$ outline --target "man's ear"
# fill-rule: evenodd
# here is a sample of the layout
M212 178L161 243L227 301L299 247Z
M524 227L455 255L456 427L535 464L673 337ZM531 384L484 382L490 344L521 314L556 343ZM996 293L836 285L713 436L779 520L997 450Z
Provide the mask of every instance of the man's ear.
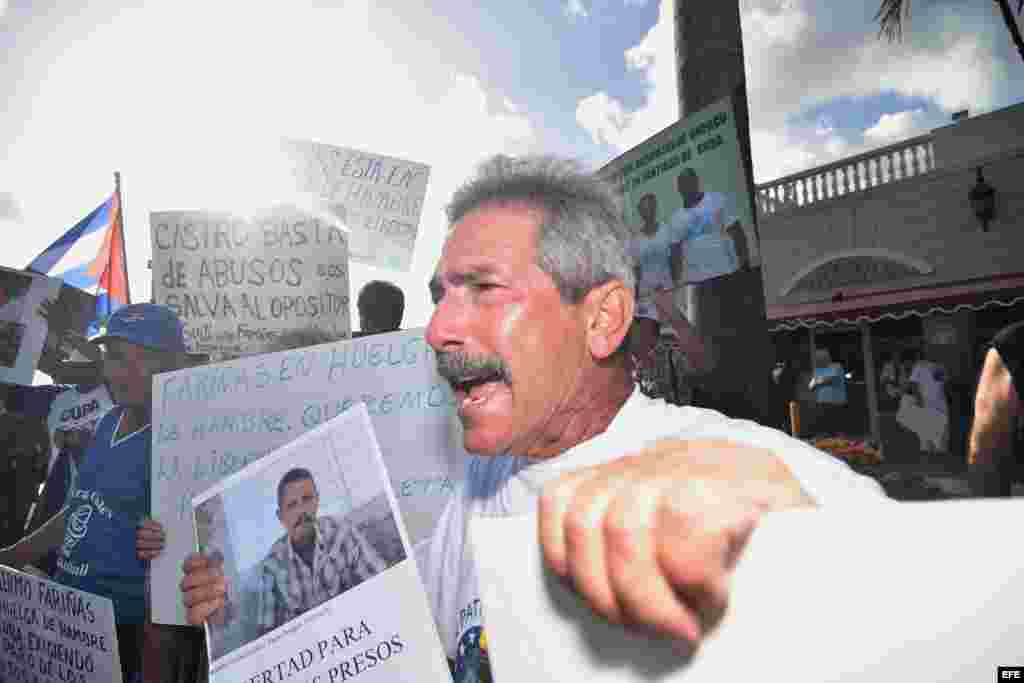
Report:
M583 305L586 318L588 350L595 361L602 361L613 355L622 345L630 328L633 318L635 300L633 292L619 280L615 279L591 289L584 298Z

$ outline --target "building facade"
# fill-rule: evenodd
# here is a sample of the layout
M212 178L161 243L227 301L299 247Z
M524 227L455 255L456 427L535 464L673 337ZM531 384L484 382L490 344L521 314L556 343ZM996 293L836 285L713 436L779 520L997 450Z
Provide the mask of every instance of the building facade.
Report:
M885 363L896 362L909 352L918 352L944 368L949 415L948 453L962 457L974 385L987 342L1002 325L1024 317L1024 194L1020 181L1024 171L1024 104L956 122L903 142L757 186L766 311L777 346L808 368L813 350L825 346L851 371L850 432L869 434L893 451L887 435L900 406L882 388L881 373ZM988 214L976 196L980 182L993 190Z

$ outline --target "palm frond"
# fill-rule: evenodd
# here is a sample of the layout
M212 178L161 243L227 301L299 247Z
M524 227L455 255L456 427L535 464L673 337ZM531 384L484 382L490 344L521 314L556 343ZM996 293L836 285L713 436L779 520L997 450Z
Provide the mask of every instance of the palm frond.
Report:
M890 42L902 40L902 30L904 21L908 21L910 16L910 0L882 0L880 7L874 18L879 22L879 36L884 35ZM1023 4L1024 0L1017 0Z

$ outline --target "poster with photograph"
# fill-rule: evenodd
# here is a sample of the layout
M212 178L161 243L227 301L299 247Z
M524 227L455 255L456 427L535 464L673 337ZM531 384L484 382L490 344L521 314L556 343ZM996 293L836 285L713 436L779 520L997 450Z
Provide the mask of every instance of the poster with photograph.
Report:
M16 384L31 385L37 364L47 336L47 322L38 312L43 300L56 300L63 284L61 280L29 272L0 268L0 382Z
M337 224L292 206L282 205L251 218L207 211L164 211L150 213L153 255L153 300L172 309L184 322L186 340L191 352L209 354L217 360L265 351L281 333L313 327L340 339L350 337L349 274L348 234Z
M437 373L435 354L424 339L424 329L413 329L227 361L158 375L153 383L152 514L166 529L165 551L149 564L153 585L178 585L182 578L181 563L192 550L192 498L249 464L360 403L367 405L412 544L419 545L429 539L448 500L461 484L466 458L451 388ZM184 610L176 592L160 591L152 593L152 620L158 623L184 624Z
M0 565L0 682L9 683L121 683L122 675L115 629L113 605L110 599L64 586L44 578L20 572Z
M307 681L342 681L357 676L363 681L417 680L443 682L449 680L448 668L366 406L361 403L193 498L197 548L220 563L230 586L226 606L206 624L211 681L285 680L296 675Z
M630 248L638 269L638 300L640 317L654 310L654 294L661 289L673 289L685 283L698 283L724 276L760 264L760 253L731 99L727 97L673 124L609 163L599 171L599 175L617 186L622 193L624 218L635 234Z

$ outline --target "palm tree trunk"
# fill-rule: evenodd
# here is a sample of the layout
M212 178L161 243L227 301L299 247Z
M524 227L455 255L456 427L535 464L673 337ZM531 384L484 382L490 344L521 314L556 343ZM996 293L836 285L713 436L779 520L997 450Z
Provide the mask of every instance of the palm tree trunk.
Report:
M772 392L770 377L774 353L765 313L765 300L760 266L695 285L688 285L689 320L714 348L715 361L712 370L701 377L700 388L705 400L701 402L733 416L763 421L772 415L769 403ZM676 0L675 30L680 112L681 118L701 110L725 96L733 96L735 121L754 215L753 197L754 191L739 0ZM759 253L759 240L755 232L753 241Z
M1024 62L1024 44L1018 24L1012 13L1007 0L995 0L999 6L1005 23L1011 35L1013 41Z

